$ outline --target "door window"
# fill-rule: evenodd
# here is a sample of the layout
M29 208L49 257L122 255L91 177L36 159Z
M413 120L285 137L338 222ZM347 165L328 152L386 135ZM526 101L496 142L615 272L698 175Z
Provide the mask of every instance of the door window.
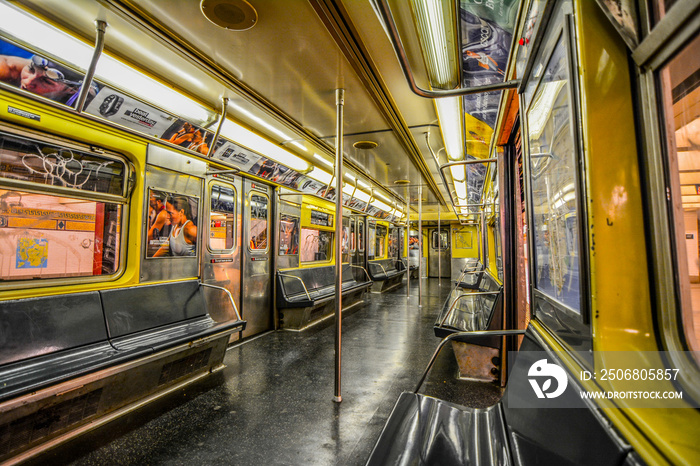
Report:
M267 250L268 246L268 220L269 200L267 196L262 194L252 193L250 196L250 211L249 234L250 241L249 248L257 251Z

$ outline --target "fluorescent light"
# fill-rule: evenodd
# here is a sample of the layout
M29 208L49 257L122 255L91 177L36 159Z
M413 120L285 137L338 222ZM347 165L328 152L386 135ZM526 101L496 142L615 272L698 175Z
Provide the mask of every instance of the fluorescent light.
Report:
M358 179L358 185L363 188L366 189L371 189L371 186L360 179Z
M462 101L462 97L450 97L448 98L440 98L434 100L436 106L440 127L449 160L464 160L464 145L463 122Z
M95 75L97 79L136 96L147 102L151 102L174 114L199 124L209 120L211 113L204 107L181 94L117 60L104 51L99 60ZM75 38L26 13L17 10L4 3L0 3L0 15L3 19L1 28L10 35L32 46L42 50L72 65L86 70L91 63L94 47Z
M304 151L307 151L306 147L298 141L292 141L295 137L293 137L272 125L261 118L255 115L246 109L234 103L229 103L237 112L242 114L259 125L265 128L272 133L276 135L284 141L291 141L290 144Z
M87 69L90 63L93 52L93 47L52 27L48 24L13 8L3 2L0 6L0 15L3 19L0 28L14 37L31 45L42 49L49 53L62 58L74 65Z
M368 203L370 199L370 195L363 191L358 189L355 193L354 197L366 203Z
M380 209L384 211L389 212L392 210L392 207L377 199L376 199L369 204Z
M265 157L273 160L297 171L304 172L309 169L309 164L304 160L281 147L273 143L227 118L221 128L221 134L235 142L257 152Z
M380 191L375 191L375 197L378 197L384 200L384 201L391 202L391 199L385 195Z
M301 143L297 141L291 141L290 144L304 151L308 151L304 144Z
M410 3L422 53L432 87L443 89L453 89L459 85L459 66L461 66L458 39L456 27L456 17L455 2L450 0L412 0Z
M313 154L314 159L318 160L319 161L332 169L334 168L334 163L331 162L322 156L316 153Z
M146 102L150 102L176 115L181 116L195 124L202 124L210 118L211 113L202 106L184 95L132 68L107 54L103 54L99 59L95 73L97 79L111 84L119 89L122 89L140 98Z
M454 185L458 200L461 201L466 201L467 197L467 193L466 184L464 181L455 181Z
M306 175L326 185L327 185L333 180L333 176L324 170L317 167L315 167Z
M465 170L465 166L463 165L454 165L450 167L450 172L451 170L452 177L455 182L460 181L465 181L465 177L466 175Z

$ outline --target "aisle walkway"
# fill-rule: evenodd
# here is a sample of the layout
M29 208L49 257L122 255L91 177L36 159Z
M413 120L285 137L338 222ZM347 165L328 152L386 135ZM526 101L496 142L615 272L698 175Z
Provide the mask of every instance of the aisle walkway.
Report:
M333 319L302 333L272 332L229 350L224 361L227 366L224 370L173 394L143 409L122 418L37 460L37 464L114 465L186 465L199 464L236 465L358 465L364 464L399 394L413 388L438 342L431 328L449 290L449 280L424 280L422 309L417 306L417 279L411 282L411 297L407 299L405 286L383 295L370 294L371 302L343 319L342 404L334 403L334 330Z

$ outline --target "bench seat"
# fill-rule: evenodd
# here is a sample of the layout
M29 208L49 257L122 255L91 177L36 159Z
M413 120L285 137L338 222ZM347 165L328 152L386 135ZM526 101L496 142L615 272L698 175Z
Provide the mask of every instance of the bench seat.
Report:
M469 408L417 393L439 352L450 341L468 342L483 336L466 332L454 334L442 340L414 393L405 392L400 395L367 461L367 466L392 465L438 465L442 466L473 465L522 465L541 464L574 465L604 465L639 464L631 448L610 425L596 406L582 397L580 392L585 390L577 381L575 376L567 372L569 383L558 405L551 399L539 400L528 384L529 370L544 354L546 347L531 324L526 331L496 331L490 333L499 337L525 333L521 347L510 366L508 382L502 399L488 408ZM565 365L552 356L552 361L564 369Z
M499 330L502 326L503 317L502 313L503 287L488 273L484 272L478 289L470 290L457 286L450 293L436 319L434 326L434 333L439 338L444 338L451 334L468 331ZM498 359L502 342L501 338L493 336L482 336L467 343L454 341L452 345L459 370L459 376L491 383L497 379L498 369L493 361Z
M368 269L368 273L373 282L381 283L381 286L378 292L383 292L393 288L401 284L403 277L406 272L406 268L402 261L391 259L382 259L380 260L371 260L367 262ZM375 291L374 286L372 291Z
M478 259L468 259L459 276L455 281L455 287L471 290L478 290L481 284L481 281L485 273L483 265Z
M10 432L11 443L0 443L0 462L23 451L40 448L41 443L59 436L65 440L78 431L80 426L143 399L159 393L176 384L183 384L221 365L230 334L245 327L245 320L215 322L208 314L202 286L197 280L23 299L0 302L0 431ZM67 410L73 413L69 418L60 414Z
M198 340L218 333L242 330L242 326L236 321L217 323L207 316L195 318L182 322L163 326L156 329L146 330L122 337L115 338L110 340L112 346L121 352L156 352L185 343Z
M280 311L280 324L282 328L299 330L307 327L332 313L335 299L335 266L324 266L307 268L283 270L277 271L277 307ZM353 266L349 264L343 264L342 271L342 293L343 309L347 308L362 301L362 296L372 284L371 280L358 281L353 273Z
M502 319L500 313L496 311L501 308L502 298L502 286L486 272L479 288L473 291L468 291L456 286L447 298L434 324L434 332L437 337L443 338L452 333L465 331L488 330L494 330L499 327Z
M127 359L107 341L87 345L83 347L67 350L5 365L0 368L0 401L11 398L23 393L34 391L42 387L54 384L63 380L80 376L87 373Z
M500 404L484 409L470 409L432 397L404 391L398 399L370 456L367 466L381 466L390 464L421 465L501 465L510 464L507 441Z

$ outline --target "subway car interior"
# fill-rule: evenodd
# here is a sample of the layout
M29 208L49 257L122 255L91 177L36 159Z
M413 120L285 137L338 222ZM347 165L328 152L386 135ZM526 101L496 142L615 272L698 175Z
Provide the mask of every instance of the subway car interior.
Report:
M537 465L696 465L700 457L700 0L0 0L0 464Z

